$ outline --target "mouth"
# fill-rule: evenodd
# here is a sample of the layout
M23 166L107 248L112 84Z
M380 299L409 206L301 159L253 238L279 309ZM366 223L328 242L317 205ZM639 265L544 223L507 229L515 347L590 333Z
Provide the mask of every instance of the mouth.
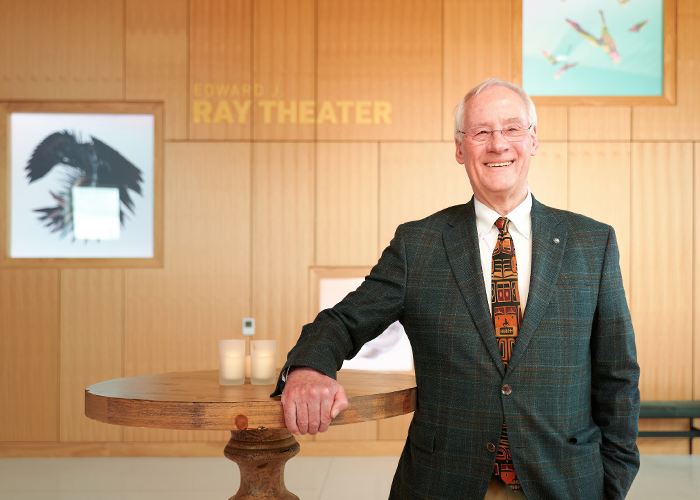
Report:
M484 165L491 168L494 167L505 167L510 165L514 163L514 160L509 160L509 161L494 163L484 163Z

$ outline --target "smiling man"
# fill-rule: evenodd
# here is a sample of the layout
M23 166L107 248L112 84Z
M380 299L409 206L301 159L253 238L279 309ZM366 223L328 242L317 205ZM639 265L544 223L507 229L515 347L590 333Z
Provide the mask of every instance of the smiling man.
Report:
M349 359L394 321L401 321L412 344L419 401L391 489L391 499L619 499L624 498L638 470L639 454L636 445L639 398L635 340L619 267L619 255L613 228L583 216L546 207L535 200L526 184L531 158L538 150L535 104L518 85L491 78L470 91L457 106L455 124L456 160L465 167L475 196L469 203L448 208L422 220L403 224L364 283L335 307L321 312L313 323L306 325L296 346L290 352L274 395L281 393L287 426L293 433L314 434L327 430L332 418L348 406L344 391L334 378L344 359Z

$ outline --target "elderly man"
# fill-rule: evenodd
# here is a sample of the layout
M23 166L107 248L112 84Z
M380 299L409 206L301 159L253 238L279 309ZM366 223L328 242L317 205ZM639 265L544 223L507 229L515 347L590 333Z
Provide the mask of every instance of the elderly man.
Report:
M332 309L321 312L313 323L305 326L297 344L290 352L275 394L281 393L287 426L293 433L313 434L327 430L330 420L348 405L343 389L334 379L343 362L397 319L403 324L413 348L419 401L391 489L391 499L517 498L544 499L624 499L639 468L639 454L636 445L639 398L635 340L620 273L618 249L613 228L577 214L547 207L533 199L527 183L530 159L538 150L535 106L518 85L491 78L470 91L457 107L455 126L456 160L465 167L475 196L468 204L450 207L419 221L403 224L363 284Z

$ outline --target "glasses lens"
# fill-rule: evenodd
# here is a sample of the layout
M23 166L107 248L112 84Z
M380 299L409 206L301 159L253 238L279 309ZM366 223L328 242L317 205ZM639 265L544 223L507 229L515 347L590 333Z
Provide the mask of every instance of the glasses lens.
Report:
M525 135L526 130L522 127L511 127L503 130L503 134L506 139L510 141L517 141L523 138Z

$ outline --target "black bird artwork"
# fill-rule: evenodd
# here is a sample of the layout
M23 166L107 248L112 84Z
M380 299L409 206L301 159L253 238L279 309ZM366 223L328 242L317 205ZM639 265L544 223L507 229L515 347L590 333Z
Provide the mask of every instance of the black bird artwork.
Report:
M26 167L29 184L47 175L52 168L60 165L67 167L62 191L57 193L49 191L58 205L33 210L42 214L39 218L51 232L60 232L61 239L73 231L72 202L72 190L73 186L92 187L118 187L121 204L134 214L134 205L129 190L142 195L142 171L126 159L117 151L94 136L90 137L91 141L84 142L74 133L65 130L50 134L35 149ZM120 207L120 222L124 227L125 217L124 210Z

